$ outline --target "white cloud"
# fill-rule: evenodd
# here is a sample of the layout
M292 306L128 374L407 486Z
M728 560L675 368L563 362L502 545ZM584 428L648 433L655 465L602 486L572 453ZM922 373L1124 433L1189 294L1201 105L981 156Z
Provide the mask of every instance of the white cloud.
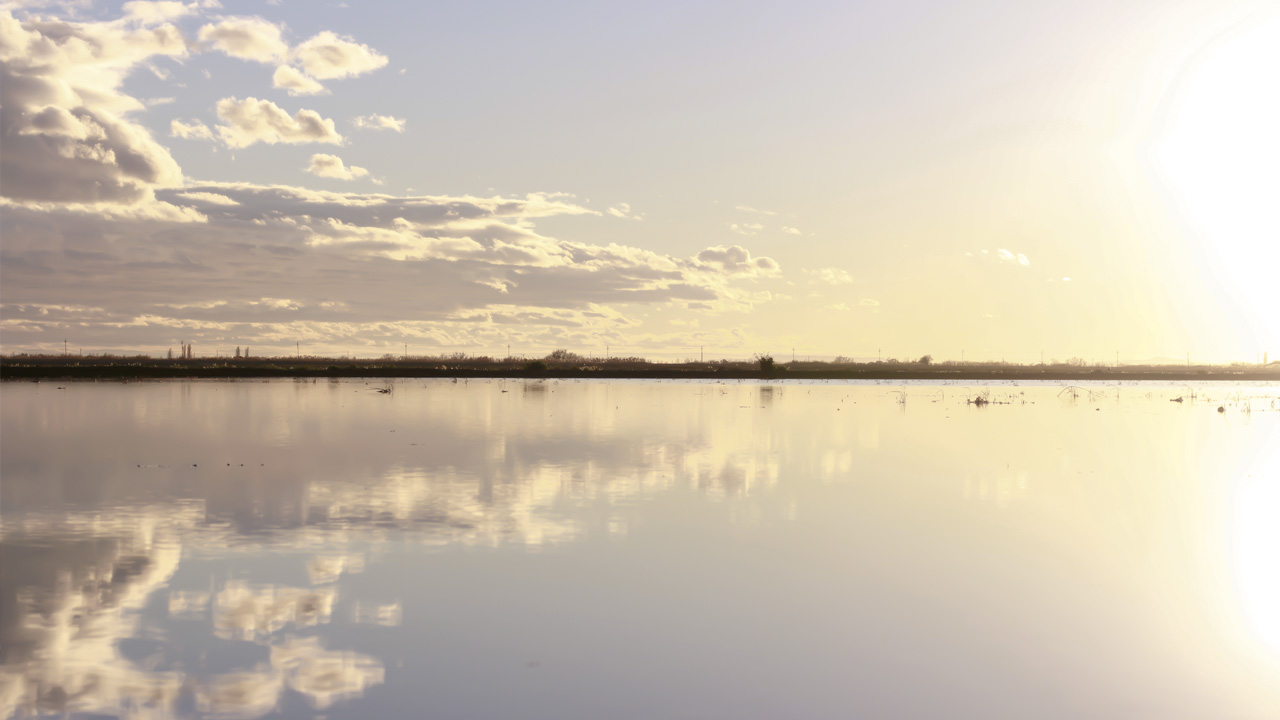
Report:
M290 66L280 65L273 75L273 87L288 90L291 96L327 94L327 89L319 82Z
M755 235L763 229L763 225L759 223L730 223L728 226L730 230L738 234L749 236Z
M336 156L328 154L312 154L307 172L320 177L343 179L349 180L368 175L368 171L362 167L345 165L342 159Z
M215 140L214 135L211 129L198 119L188 123L175 119L170 122L171 136L184 139Z
M334 79L358 76L383 67L388 63L387 57L367 46L339 36L331 31L324 31L295 47L290 55L293 62L300 65L305 72L312 77L320 79Z
M198 32L199 40L222 52L233 57L265 63L279 62L285 58L289 51L288 44L283 40L281 27L264 19L256 17L235 17L224 19L217 23L204 25Z
M7 10L0 10L0 178L0 196L24 202L123 203L149 202L153 188L181 184L182 172L167 150L156 142L146 128L128 119L126 114L144 109L143 103L119 90L129 72L156 57L186 57L187 46L179 30L170 24L142 27L119 23L79 23L28 19L20 22Z
M361 129L371 129L378 130L387 129L403 133L407 120L386 115L371 114L366 116L357 117L351 121L354 126Z
M200 3L185 4L174 0L161 0L155 1L133 0L122 5L126 21L139 23L145 25L153 25L168 22L194 13L200 9Z
M311 143L343 144L344 139L336 130L333 120L324 118L314 111L303 109L292 116L272 102L251 97L244 100L225 98L217 103L217 114L225 124L218 127L218 133L224 143L233 148L246 147L258 142L269 144L286 143L290 144Z
M605 212L614 217L623 219L642 220L644 215L640 213L633 213L629 203L622 202L608 208Z
M880 305L879 301L869 298L864 298L859 301L859 306L866 307L879 307Z
M1009 263L1015 263L1022 266L1029 266L1030 262L1026 255L1021 253L1017 253L1000 247L996 252L996 257L1000 262ZM985 249L983 252L986 253Z
M853 279L848 271L838 268L822 268L815 270L805 270L804 272L813 278L812 282L820 282L832 285L836 285L849 284L853 283Z
M800 235L802 234L800 230L793 227L784 226L780 229L783 233L793 235Z
M181 199L215 205L230 206L234 206L239 204L237 201L224 195L210 192L182 192L176 194L176 197Z
M697 261L705 265L715 267L730 275L769 275L777 273L780 269L778 264L773 259L766 257L752 257L749 251L737 245L727 247L723 246L710 247L700 252L696 257Z

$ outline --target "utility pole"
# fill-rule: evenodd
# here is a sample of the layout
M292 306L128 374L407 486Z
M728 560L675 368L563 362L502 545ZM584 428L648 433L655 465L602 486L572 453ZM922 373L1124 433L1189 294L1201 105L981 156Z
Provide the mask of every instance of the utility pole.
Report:
M300 341L296 341L296 354L299 359L300 357Z
M407 360L407 343L405 343L404 346L404 359Z
M67 341L64 337L64 356L68 355L67 342Z

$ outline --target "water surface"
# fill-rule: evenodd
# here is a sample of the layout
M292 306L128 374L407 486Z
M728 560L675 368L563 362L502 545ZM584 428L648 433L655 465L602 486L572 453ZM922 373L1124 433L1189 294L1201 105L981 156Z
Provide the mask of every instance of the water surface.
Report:
M1280 387L1255 385L1009 385L603 381L5 383L0 388L0 716L438 718L1278 718L1280 697Z

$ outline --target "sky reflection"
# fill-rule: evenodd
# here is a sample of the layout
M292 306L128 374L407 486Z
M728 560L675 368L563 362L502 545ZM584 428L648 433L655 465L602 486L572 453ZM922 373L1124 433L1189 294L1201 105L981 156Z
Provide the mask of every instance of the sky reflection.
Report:
M965 403L984 388L820 383L485 382L401 381L387 395L362 382L283 383L4 384L0 411L4 448L0 499L0 716L68 713L131 717L422 717L425 706L444 717L936 717L940 712L987 717L1275 717L1280 703L1280 540L1271 521L1280 511L1280 388L1207 386L1190 402L1185 386L1101 386L1065 394L1056 386L989 385L990 407Z

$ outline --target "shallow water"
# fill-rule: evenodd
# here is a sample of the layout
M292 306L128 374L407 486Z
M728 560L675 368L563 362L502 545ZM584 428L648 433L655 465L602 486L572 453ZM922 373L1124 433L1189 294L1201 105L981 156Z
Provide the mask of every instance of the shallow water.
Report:
M969 384L433 381L321 382L4 383L0 388L0 715L426 718L1280 718L1280 386ZM983 391L991 405L966 403Z

